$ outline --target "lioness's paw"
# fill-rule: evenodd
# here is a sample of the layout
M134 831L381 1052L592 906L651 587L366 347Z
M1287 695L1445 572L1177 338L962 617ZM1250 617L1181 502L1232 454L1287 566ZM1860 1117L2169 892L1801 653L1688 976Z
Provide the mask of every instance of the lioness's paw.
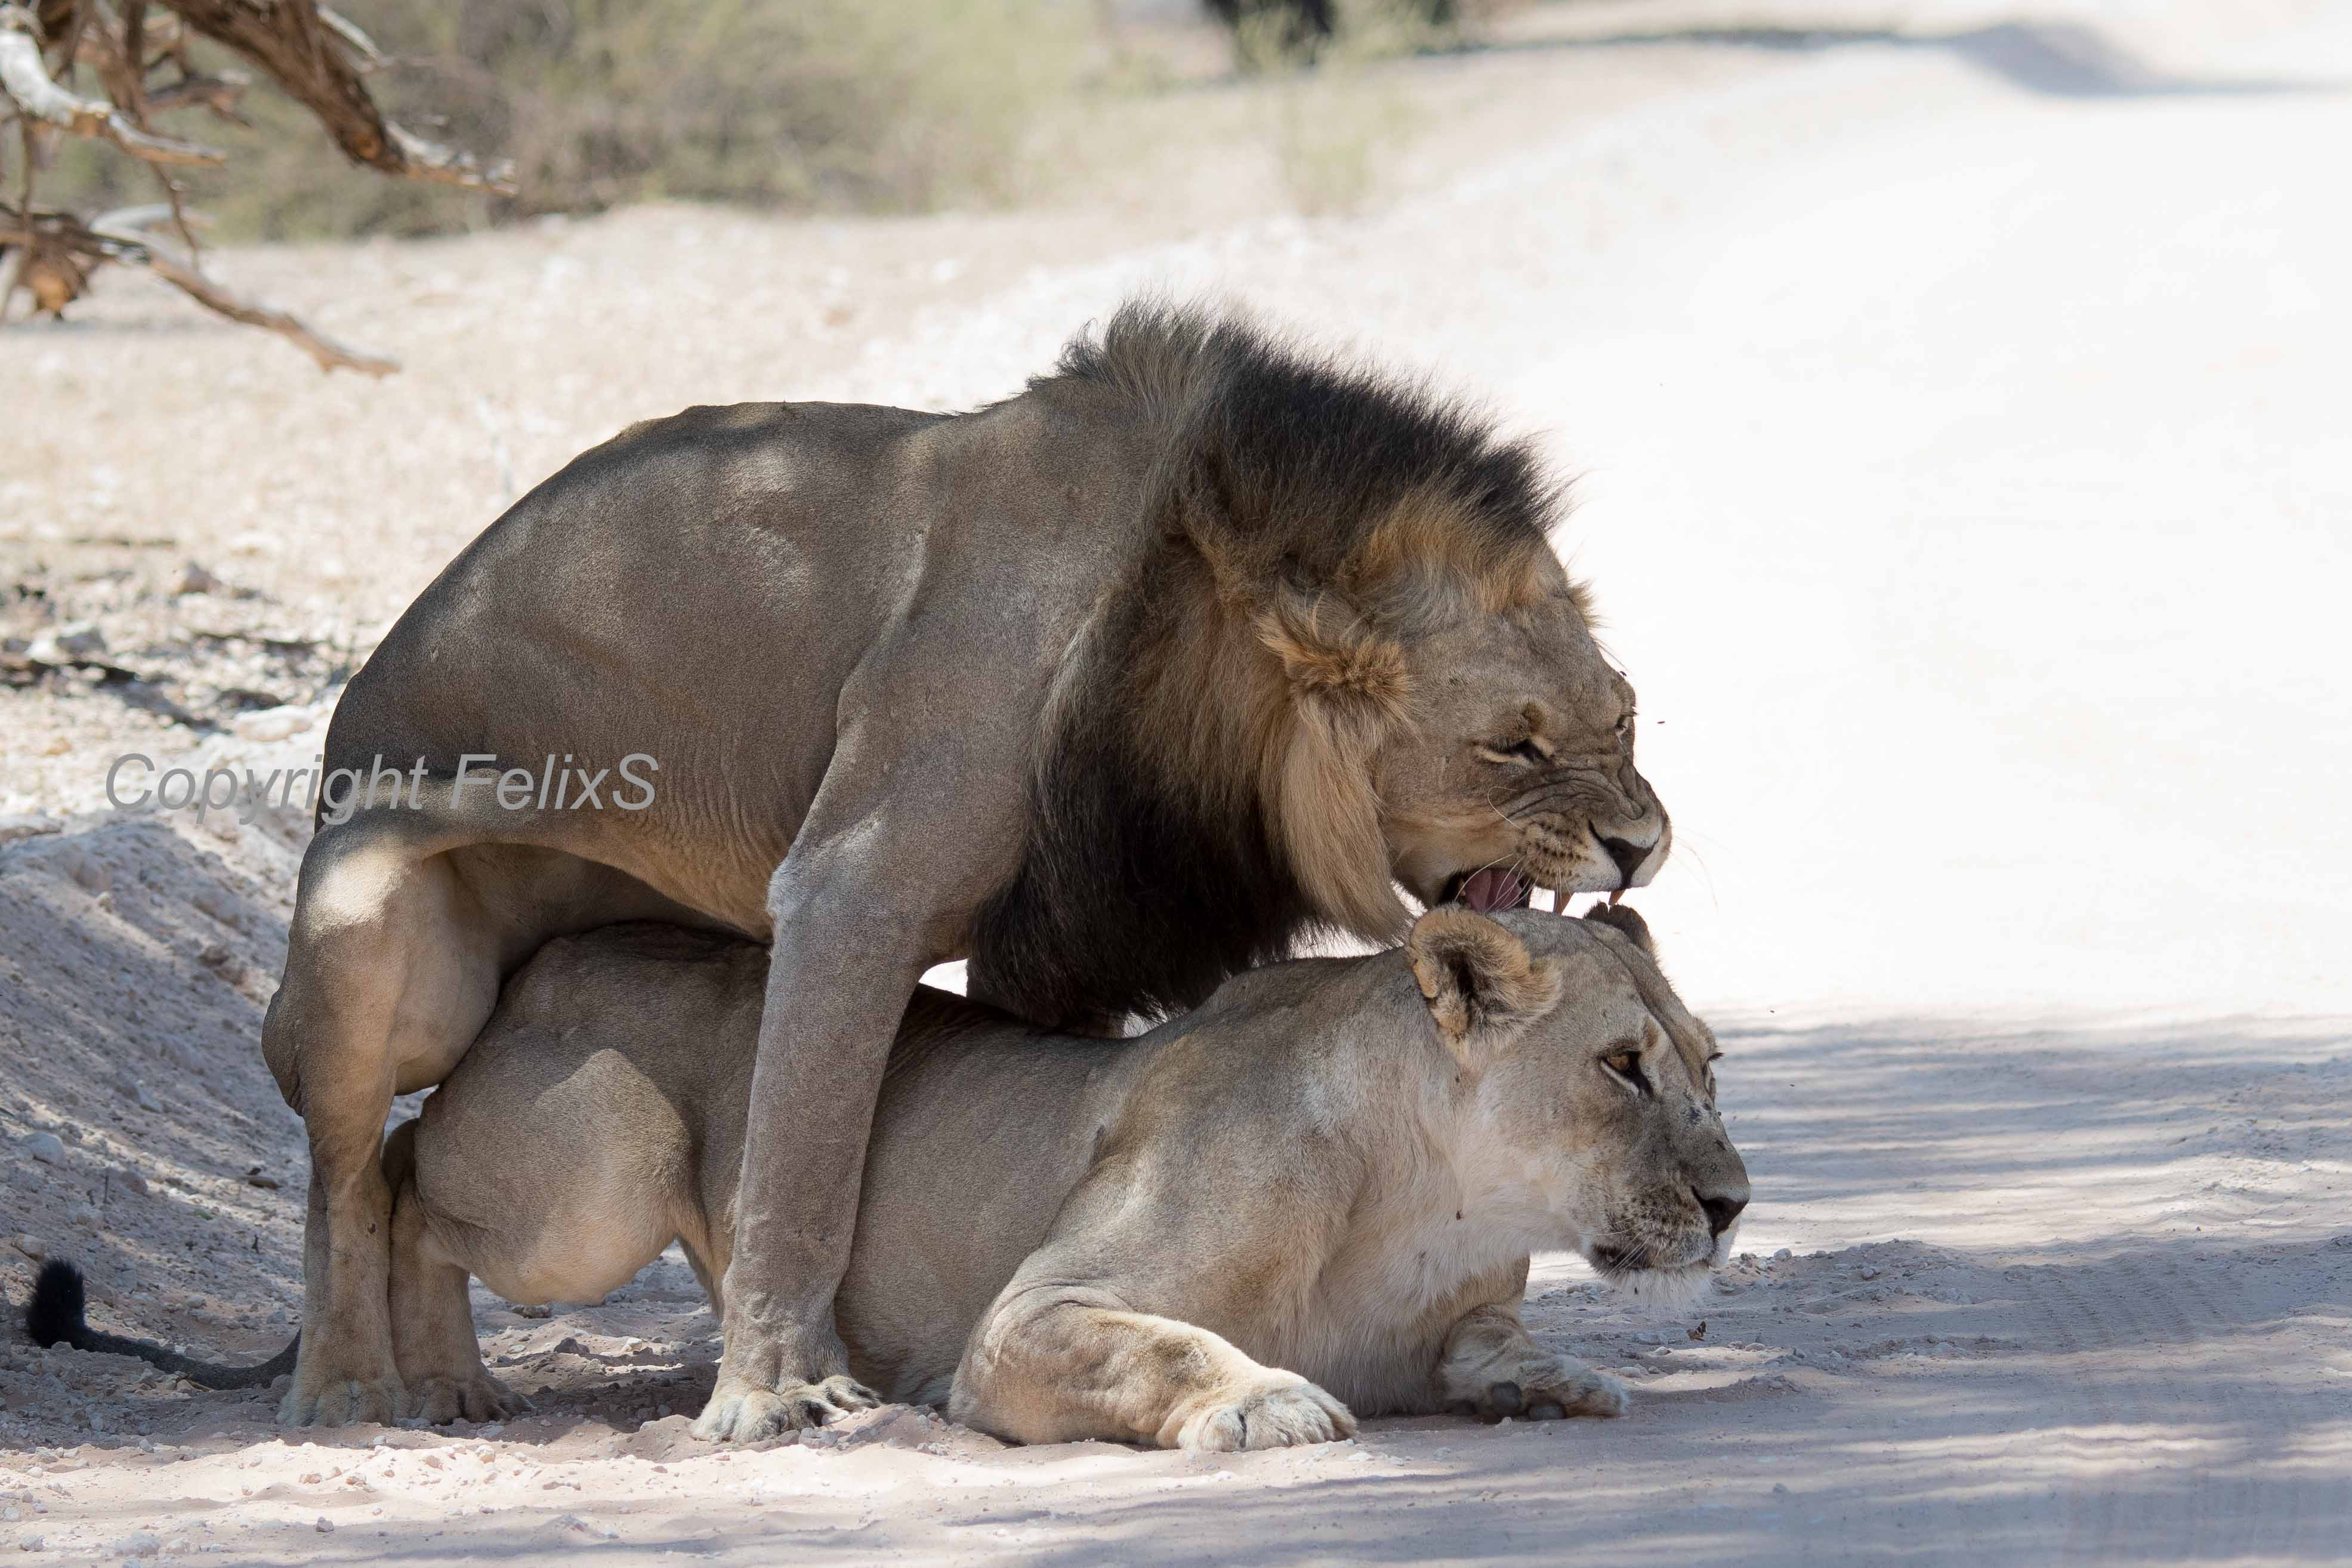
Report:
M310 1379L301 1378L299 1372L281 1402L278 1418L281 1426L333 1426L362 1424L389 1425L400 1418L405 1390L395 1373L362 1378L327 1376Z
M1317 1385L1291 1373L1205 1403L1182 1422L1174 1445L1189 1450L1224 1452L1270 1448L1333 1441L1355 1435L1355 1418L1341 1403Z
M1624 1415L1631 1403L1626 1386L1614 1377L1567 1358L1558 1358L1548 1364L1532 1364L1522 1370L1522 1381L1504 1381L1490 1384L1478 1402L1478 1413L1493 1420L1513 1415L1538 1420L1569 1417L1615 1417Z
M408 1387L406 1406L409 1415L433 1425L446 1425L456 1421L480 1422L508 1419L531 1407L528 1400L483 1370L463 1377L436 1374L424 1378Z
M709 1442L754 1443L790 1431L824 1426L857 1411L877 1406L881 1398L847 1375L836 1375L814 1384L794 1384L778 1391L723 1380L692 1428L694 1435Z

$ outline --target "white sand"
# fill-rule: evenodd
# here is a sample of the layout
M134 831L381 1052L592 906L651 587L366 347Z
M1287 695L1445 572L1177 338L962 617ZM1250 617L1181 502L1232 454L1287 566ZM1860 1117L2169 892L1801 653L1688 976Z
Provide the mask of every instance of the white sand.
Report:
M1608 1426L1377 1422L1353 1445L1212 1460L1093 1445L1016 1451L895 1411L825 1444L720 1456L681 1434L709 1375L714 1326L674 1262L604 1305L528 1321L479 1299L501 1372L541 1394L540 1412L497 1433L274 1434L263 1402L174 1389L121 1361L0 1344L0 1548L42 1537L36 1563L217 1550L223 1561L792 1559L1757 1563L2338 1563L2352 1555L2352 977L2347 785L2352 785L2352 95L2221 90L2228 80L2352 81L2352 22L2325 5L2090 7L2163 90L2086 95L2043 34L1723 57L1721 47L1529 53L1510 90L1690 59L1686 86L1657 85L1356 222L1269 220L1125 249L1098 219L1055 219L1076 261L1031 266L1018 220L804 226L692 214L701 246L665 257L643 213L551 235L236 259L252 278L372 268L428 299L336 324L410 353L411 373L381 385L302 381L281 346L223 331L191 372L175 309L124 288L79 334L0 340L0 353L116 410L112 482L62 439L0 475L0 535L31 511L74 528L171 531L293 623L378 625L497 504L490 428L523 484L625 419L685 400L778 393L966 403L1003 392L1136 282L1216 288L1492 395L1583 477L1568 544L1643 694L1645 765L1676 813L1682 849L1641 905L1727 1047L1721 1094L1757 1184L1745 1265L1696 1321L1641 1322L1593 1295L1579 1264L1544 1260L1529 1312L1540 1332L1635 1378L1634 1413ZM280 953L296 824L236 835L124 825L0 847L0 1233L92 1260L99 1321L237 1356L268 1349L298 1303L299 1140L252 1046ZM192 748L89 695L5 693L10 810L88 806L109 747ZM679 307L650 339L606 314L653 279ZM1997 11L1909 5L1916 33L1979 26ZM1587 30L1657 13L1618 4L1579 14ZM919 271L927 247L969 263L944 283ZM36 1129L65 1134L61 1163L26 1157ZM309 532L230 545L283 513ZM877 255L888 265L829 285L825 268ZM12 1300L30 1267L0 1241Z

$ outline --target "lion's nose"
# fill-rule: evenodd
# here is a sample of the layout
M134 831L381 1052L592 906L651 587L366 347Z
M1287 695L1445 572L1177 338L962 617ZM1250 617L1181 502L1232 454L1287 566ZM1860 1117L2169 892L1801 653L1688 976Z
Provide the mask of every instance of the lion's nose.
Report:
M1738 1217L1748 1204L1745 1196L1706 1195L1694 1189L1694 1195L1707 1216L1712 1236L1721 1237Z
M1633 886L1636 875L1654 850L1654 846L1641 846L1625 839L1613 837L1601 837L1599 842L1619 868L1622 887L1629 889Z

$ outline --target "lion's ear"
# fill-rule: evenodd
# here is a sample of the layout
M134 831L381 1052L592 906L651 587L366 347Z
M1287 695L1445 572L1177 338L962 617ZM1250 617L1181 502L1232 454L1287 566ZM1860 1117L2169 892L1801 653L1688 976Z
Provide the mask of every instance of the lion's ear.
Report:
M1445 906L1424 914L1413 926L1406 948L1412 973L1442 1039L1465 1064L1475 1066L1489 1048L1514 1037L1557 1004L1562 984L1555 962L1533 958L1522 940L1496 921L1466 910Z
M1609 926L1625 937L1654 962L1657 958L1657 950L1644 918L1629 907L1609 905L1601 902L1588 910L1582 919Z
M1300 696L1383 724L1402 718L1411 688L1403 650L1393 638L1379 634L1354 607L1329 593L1313 595L1287 588L1277 592L1256 619L1260 640L1280 658L1286 680Z

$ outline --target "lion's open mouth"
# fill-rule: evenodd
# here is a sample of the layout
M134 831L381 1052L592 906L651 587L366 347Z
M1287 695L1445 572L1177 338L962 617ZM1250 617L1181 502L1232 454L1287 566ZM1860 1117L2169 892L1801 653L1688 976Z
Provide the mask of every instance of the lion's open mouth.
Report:
M1491 867L1467 873L1458 874L1446 884L1441 903L1461 902L1478 913L1489 914L1500 910L1527 907L1531 901L1536 884L1509 868Z
M1461 902L1477 913L1489 914L1503 910L1529 907L1538 885L1514 869L1490 866L1472 872L1455 874L1444 886L1439 903ZM1555 912L1568 914L1566 895L1555 894ZM1622 887L1610 894L1607 901L1613 908L1626 891Z

